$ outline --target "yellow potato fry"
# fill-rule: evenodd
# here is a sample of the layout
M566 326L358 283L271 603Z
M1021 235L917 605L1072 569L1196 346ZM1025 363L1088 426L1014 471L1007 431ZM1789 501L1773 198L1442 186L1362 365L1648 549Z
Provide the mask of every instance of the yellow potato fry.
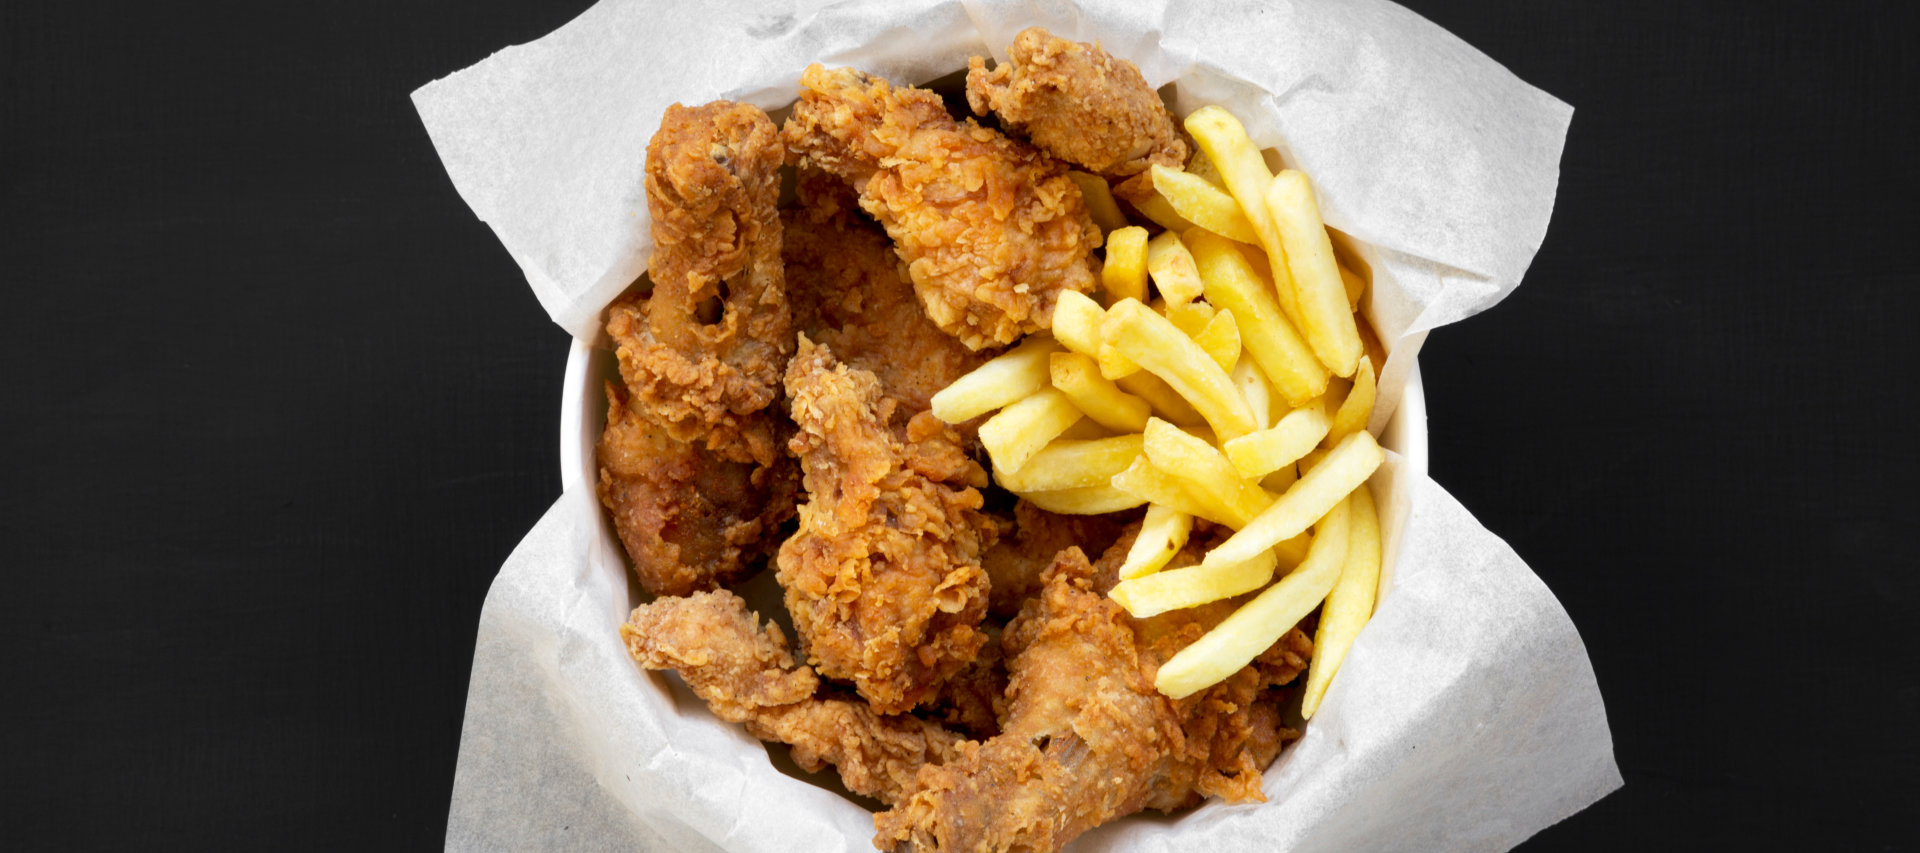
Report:
M1185 303L1201 296L1203 286L1191 254L1176 232L1166 231L1152 238L1148 244L1147 270L1156 288L1171 306Z
M1127 226L1127 221L1114 199L1107 181L1099 176L1079 171L1069 171L1068 176L1080 191L1090 216L1103 233L1108 234Z
M1284 249L1264 197L1274 179L1271 170L1237 118L1223 108L1208 105L1189 115L1184 124L1199 148L1219 170L1226 190L1235 198L1269 258L1272 268L1271 277L1280 308L1292 322L1298 323Z
M1249 356L1238 360L1230 372L1230 376L1254 415L1257 423L1262 429L1274 423L1272 416L1272 392L1267 380Z
M1198 176L1156 164L1152 169L1152 179L1157 193L1180 215L1195 225L1239 242L1258 245L1258 236L1233 197L1220 187Z
M1003 476L1017 472L1038 452L1083 416L1066 395L1054 388L1045 388L1026 398L1007 406L979 427L979 439L987 450L997 474Z
M1192 526L1193 516L1164 505L1152 504L1148 508L1135 539L1117 575L1123 580L1141 577L1158 571L1187 543Z
M1191 232L1193 257L1201 273L1207 300L1219 309L1233 312L1244 345L1288 404L1296 406L1324 393L1329 373L1279 310L1272 297L1272 289L1255 275L1253 267L1227 239L1202 232Z
M1149 421L1144 432L1142 452L1155 467L1182 480L1188 492L1215 510L1214 515L1225 517L1229 526L1237 529L1244 526L1269 506L1274 499L1256 485L1242 481L1218 449L1164 421L1154 419Z
M1144 502L1165 506L1186 514L1222 524L1229 524L1219 510L1195 497L1185 485L1183 480L1155 467L1145 456L1136 459L1128 469L1114 476L1111 482L1112 487L1140 498Z
M1118 432L1137 432L1144 429L1151 411L1148 401L1122 391L1115 383L1102 377L1095 361L1081 353L1052 353L1050 364L1052 385L1069 398L1077 409L1099 425Z
M1118 432L1132 432L1109 430L1090 418L1082 418L1060 434L1055 440L1080 441L1114 437Z
M1339 270L1350 309L1357 310L1359 302L1365 294L1366 284L1358 275L1346 267L1340 265Z
M1208 563L1232 563L1242 561L1306 530L1316 518L1324 514L1369 477L1384 459L1384 454L1369 432L1362 430L1349 436L1333 449L1320 464L1304 472L1294 485L1255 519L1209 552L1204 560Z
M1319 519L1306 557L1294 570L1234 612L1213 629L1168 660L1156 674L1155 687L1165 695L1179 699L1224 680L1267 649L1324 600L1338 578L1349 551L1349 502L1341 499Z
M1143 435L1135 433L1093 440L1054 440L1032 456L1016 471L995 468L995 479L1002 487L1015 492L1054 491L1110 484L1112 476L1124 470L1141 454Z
M1241 336L1232 311L1219 311L1200 332L1192 336L1194 340L1222 369L1231 373L1237 362L1242 349ZM1255 411L1256 422L1264 420L1264 413Z
M1202 426L1205 422L1201 414L1170 385L1151 373L1141 370L1114 380L1118 388L1127 393L1147 401L1154 413L1166 420L1185 427Z
M1361 484L1349 498L1349 539L1346 560L1332 589L1326 597L1315 636L1306 685L1302 695L1302 717L1309 720L1317 709L1329 684L1374 609L1382 558L1381 533L1374 501L1367 485Z
M1293 286L1300 329L1318 356L1335 376L1352 376L1363 348L1333 253L1331 243L1319 213L1311 185L1303 173L1287 169L1276 176L1265 193L1265 203L1282 244Z
M932 396L930 403L932 413L946 423L957 424L1023 399L1046 387L1049 377L1049 355L1062 349L1050 336L1038 335L1030 337L1018 346L989 361L953 382Z
M1138 226L1126 226L1107 233L1105 244L1105 259L1102 270L1102 282L1109 304L1124 298L1145 299L1147 295L1146 249L1148 238L1146 229Z
M1140 506L1146 500L1108 486L1087 487L1045 492L1028 492L1021 495L1023 499L1046 511L1070 515L1099 515Z
M1199 177L1220 188L1224 189L1224 181L1218 169L1209 157L1196 146L1192 152L1185 166L1185 171Z
M1328 456L1329 452L1327 448L1318 448L1302 457L1296 465L1297 470L1303 476L1310 472L1316 467Z
M1286 465L1266 475L1260 482L1261 486L1269 491L1282 494L1291 487L1298 479L1297 470L1294 465Z
M1226 374L1192 339L1184 335L1165 318L1152 312L1138 301L1121 301L1109 309L1102 336L1124 355L1167 383L1200 414L1224 441L1254 430L1254 417Z
M1352 387L1333 416L1327 438L1330 444L1335 443L1354 432L1366 429L1375 403L1377 388L1374 370L1369 358L1362 357L1357 366Z
M1316 447L1328 435L1331 423L1322 406L1308 405L1288 413L1274 427L1249 434L1226 442L1222 449L1239 477L1257 478L1293 464Z
M1093 356L1098 354L1101 338L1101 328L1105 318L1105 311L1095 301L1083 294L1069 290L1062 290L1058 296L1053 315L1051 332L1055 340L1071 352Z
M1135 209L1143 216L1166 230L1181 233L1195 226L1179 214L1166 199L1155 193L1144 200L1134 204Z
M1213 319L1216 312L1208 302L1194 301L1176 305L1151 306L1168 318L1172 324L1190 337L1197 337Z
M1172 610L1191 607L1258 589L1272 579L1278 561L1270 551L1247 562L1221 567L1193 566L1167 570L1134 579L1120 581L1108 595L1136 618L1146 618Z

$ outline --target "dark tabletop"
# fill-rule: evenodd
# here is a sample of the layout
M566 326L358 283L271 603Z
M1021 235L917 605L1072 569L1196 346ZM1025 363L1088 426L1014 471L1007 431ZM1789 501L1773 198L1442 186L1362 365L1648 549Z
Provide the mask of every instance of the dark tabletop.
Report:
M416 86L560 26L586 2L0 3L0 361L0 798L0 847L432 847L441 844L478 612L492 574L557 494L557 412L567 337L544 317L513 261L455 194L407 98ZM1412 7L1575 108L1552 228L1520 291L1491 312L1433 333L1423 352L1435 478L1519 551L1557 594L1582 632L1601 683L1626 787L1522 849L1895 849L1917 841L1903 810L1920 791L1916 443L1907 435L1916 360L1916 31L1903 4L1412 2Z

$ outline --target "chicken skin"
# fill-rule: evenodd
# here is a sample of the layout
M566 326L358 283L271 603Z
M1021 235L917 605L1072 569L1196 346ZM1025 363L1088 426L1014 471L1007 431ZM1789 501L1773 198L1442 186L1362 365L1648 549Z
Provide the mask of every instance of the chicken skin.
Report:
M1148 86L1135 64L1115 58L1098 46L1059 38L1036 26L1020 32L1009 50L1009 61L988 71L983 57L971 58L967 78L967 100L975 115L997 114L1005 128L1025 136L1052 156L1083 167L1116 183L1115 193L1131 201L1142 200L1153 191L1148 169L1155 164L1181 169L1189 153L1159 95Z
M963 451L958 434L925 412L893 427L895 402L884 397L873 373L841 364L827 348L802 338L785 380L797 431L790 446L802 463L807 500L800 508L800 530L782 546L777 559L777 576L807 660L824 676L848 680L882 714L903 713L933 696L944 681L973 660L988 637L978 627L985 614L988 582L979 555L994 543L998 526L981 511L985 471Z
M1100 234L1064 164L1030 146L972 122L955 122L935 93L910 87L898 88L852 69L811 66L803 73L801 97L781 134L803 165L818 167L853 185L861 207L884 227L903 261L926 313L933 323L975 350L1008 344L1022 335L1050 327L1053 306L1060 291L1090 292L1097 282L1090 252L1100 244Z
M723 590L682 597L665 597L637 608L619 630L631 656L645 669L674 669L720 719L743 724L754 737L791 744L794 761L811 773L833 764L849 791L895 803L920 766L949 759L961 738L938 725L910 716L878 716L861 700L830 696L810 667L797 666L778 627L770 623L762 627L740 598Z

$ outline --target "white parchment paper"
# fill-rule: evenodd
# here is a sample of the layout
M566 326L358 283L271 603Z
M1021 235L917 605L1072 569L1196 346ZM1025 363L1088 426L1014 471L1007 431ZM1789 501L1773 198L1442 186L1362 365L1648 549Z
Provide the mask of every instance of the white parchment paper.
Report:
M731 98L774 110L791 102L807 63L854 65L907 85L959 70L974 53L1002 57L1015 32L1032 25L1103 46L1171 89L1178 113L1219 102L1240 117L1256 141L1315 179L1323 214L1374 279L1367 312L1390 352L1373 429L1385 427L1426 331L1494 305L1518 284L1546 232L1570 109L1413 13L1385 2L962 2L955 0L788 5L603 1L560 30L419 89L413 99L458 191L510 250L550 317L584 343L598 340L602 308L644 271L650 247L642 176L645 147L668 103ZM1209 805L1177 817L1132 817L1088 833L1074 849L1376 850L1505 849L1619 786L1601 697L1578 634L1558 603L1521 560L1425 474L1396 459L1375 478L1390 541L1382 601L1304 736L1266 774L1266 805ZM625 571L588 481L577 478L501 569L483 609L446 843L454 849L870 850L871 815L839 795L779 773L758 741L719 721L672 679L635 668L614 633L632 602Z

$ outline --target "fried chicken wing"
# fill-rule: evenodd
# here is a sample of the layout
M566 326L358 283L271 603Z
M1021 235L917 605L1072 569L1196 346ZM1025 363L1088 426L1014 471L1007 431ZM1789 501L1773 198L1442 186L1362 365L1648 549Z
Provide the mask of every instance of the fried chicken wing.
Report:
M599 498L608 509L642 586L654 595L680 595L737 581L779 549L782 523L792 517L799 488L797 468L784 457L771 466L729 461L700 445L678 441L633 409L636 404L617 385L607 384L608 421L596 453L600 468Z
M781 134L801 160L846 180L857 190L861 207L877 219L891 237L930 320L974 350L1010 343L1021 335L1049 327L1054 303L1060 290L1091 291L1096 283L1090 252L1101 240L1078 189L1066 175L1066 166L1027 144L967 121L955 122L935 93L910 87L898 88L852 69L827 69L815 64L803 72L801 97Z
M1042 576L1059 552L1071 546L1077 546L1087 553L1103 553L1120 537L1131 521L1137 521L1138 512L1092 516L1055 514L1021 499L1015 504L1012 534L1003 536L983 557L983 566L990 579L989 613L1009 619L1019 612L1022 602L1040 589Z
M931 396L985 361L991 353L975 353L928 319L905 272L905 267L885 234L859 211L855 194L845 182L815 169L802 169L798 182L799 204L785 211L786 232L783 247L788 289L794 309L794 326L812 340L827 346L842 363L874 373L885 396L898 402L897 414L908 417L929 409Z
M1010 657L1010 706L1002 734L982 743L960 743L954 759L922 768L901 802L876 817L876 847L896 851L1056 851L1094 825L1147 808L1172 810L1215 794L1237 801L1260 799L1259 772L1294 734L1282 726L1270 685L1294 680L1305 666L1311 647L1297 628L1264 656L1268 666L1250 665L1224 683L1179 701L1156 692L1152 680L1163 661L1232 610L1226 602L1203 613L1180 611L1175 619L1133 620L1095 586L1100 575L1077 547L1060 552L1045 578L1045 588L1008 627L1003 642ZM1114 561L1124 559L1124 545L1108 550Z
M619 630L632 658L648 669L676 669L691 689L722 719L743 724L755 737L789 743L796 763L811 773L833 764L849 791L895 803L920 766L949 759L961 737L936 724L910 716L881 717L860 700L823 695L820 681L810 667L797 666L778 627L768 622L763 628L741 599L725 589L686 597L664 597L638 608Z
M970 662L987 639L978 627L985 613L988 583L979 558L998 533L993 520L980 511L986 472L962 451L957 433L923 412L899 427L890 426L895 403L883 396L873 373L840 364L829 350L802 337L785 381L798 431L790 445L802 463L808 500L800 509L800 530L782 546L777 559L778 578L808 661L824 676L850 680L880 714L901 713L929 699L944 680Z
M1026 135L1033 143L1057 158L1082 166L1118 184L1116 193L1132 201L1143 200L1152 190L1148 167L1157 164L1179 169L1186 161L1188 151L1160 97L1147 83L1133 63L1117 59L1098 46L1055 37L1040 27L1029 28L1019 33L1009 51L1009 61L988 71L983 57L971 58L967 78L967 99L975 115L997 114L1006 128Z
M647 150L646 189L655 247L649 263L650 295L618 301L609 311L608 331L616 343L622 377L649 417L680 441L699 441L727 459L770 465L780 453L780 436L765 412L779 396L782 372L793 345L781 256L781 229L776 206L784 152L775 127L763 111L748 105L718 101L698 107L670 106Z

